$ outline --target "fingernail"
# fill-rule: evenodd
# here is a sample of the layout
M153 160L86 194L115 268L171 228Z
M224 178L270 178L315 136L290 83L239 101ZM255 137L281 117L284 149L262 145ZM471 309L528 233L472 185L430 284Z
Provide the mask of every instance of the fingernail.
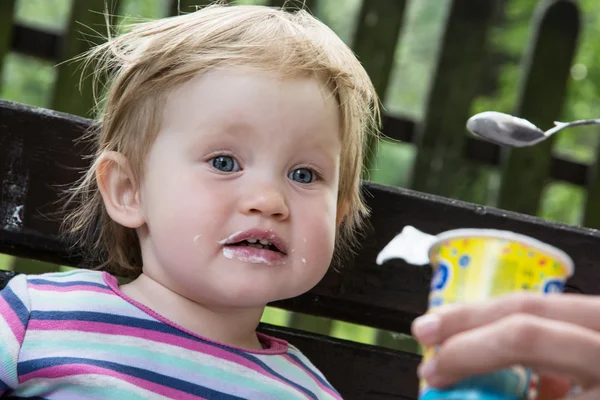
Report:
M419 378L424 379L428 381L435 376L436 373L437 363L435 358L431 358L426 362L420 365L419 366L417 371Z
M441 322L440 317L435 314L427 314L418 318L413 322L412 329L413 333L419 340L424 341L430 343L435 340L438 333Z

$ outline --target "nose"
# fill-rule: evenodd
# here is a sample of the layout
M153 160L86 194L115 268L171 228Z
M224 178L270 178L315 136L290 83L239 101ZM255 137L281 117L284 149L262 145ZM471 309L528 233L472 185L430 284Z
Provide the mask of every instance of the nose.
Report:
M285 195L281 189L273 182L259 184L255 183L243 191L241 203L241 211L248 215L259 214L263 216L280 220L286 220L289 216L289 210Z

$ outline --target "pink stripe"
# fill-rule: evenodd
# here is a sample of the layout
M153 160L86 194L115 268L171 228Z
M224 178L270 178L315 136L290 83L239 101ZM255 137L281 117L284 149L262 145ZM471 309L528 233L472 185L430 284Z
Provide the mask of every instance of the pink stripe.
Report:
M20 346L24 340L25 328L20 319L14 311L12 307L8 304L3 296L0 296L0 315L2 315L4 319L13 333Z
M107 294L113 294L112 290L108 288L104 288L93 286L82 285L68 286L57 286L50 284L29 283L30 287L41 291L56 292L86 291L102 293Z
M34 319L29 322L28 327L29 330L53 330L57 331L62 330L90 332L100 334L105 334L134 337L170 345L191 350L202 353L240 365L266 376L284 383L284 381L268 372L248 359L231 352L226 351L217 347L198 342L193 340L166 333L128 326L111 324L99 322L70 320L63 321L59 320L40 320Z
M69 364L67 365L59 365L41 369L21 376L20 382L23 383L35 378L50 379L54 379L64 377L77 375L94 374L104 376L109 376L129 383L149 391L159 394L168 398L187 400L199 400L203 398L171 388L129 375L101 367L85 364Z
M337 393L330 388L324 385L311 373L313 371L306 371L307 370L307 368L301 364L300 364L292 357L288 354L285 354L284 357L291 363L295 365L303 371L305 371L307 375L323 390L331 395L336 399L338 399L343 400L338 393Z

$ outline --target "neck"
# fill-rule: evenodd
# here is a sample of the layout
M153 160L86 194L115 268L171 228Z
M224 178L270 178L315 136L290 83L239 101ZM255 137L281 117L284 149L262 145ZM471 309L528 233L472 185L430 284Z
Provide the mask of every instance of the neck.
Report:
M212 305L201 304L181 295L165 286L143 272L138 278L127 284L120 286L121 291L127 296L147 307L178 325L195 334L213 341L232 346L250 349L261 349L262 347L256 335L256 329L265 307L246 308L224 307Z

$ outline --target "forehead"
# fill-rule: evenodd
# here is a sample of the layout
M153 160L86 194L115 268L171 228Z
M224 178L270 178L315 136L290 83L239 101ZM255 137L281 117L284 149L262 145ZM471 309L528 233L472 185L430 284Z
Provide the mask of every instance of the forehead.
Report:
M218 69L200 75L183 84L171 92L168 96L163 115L163 129L179 131L212 132L258 130L285 133L299 133L324 139L332 136L339 141L340 125L339 106L331 91L323 81L313 76L295 77L282 77L276 73L238 68ZM334 135L324 135L329 132Z

